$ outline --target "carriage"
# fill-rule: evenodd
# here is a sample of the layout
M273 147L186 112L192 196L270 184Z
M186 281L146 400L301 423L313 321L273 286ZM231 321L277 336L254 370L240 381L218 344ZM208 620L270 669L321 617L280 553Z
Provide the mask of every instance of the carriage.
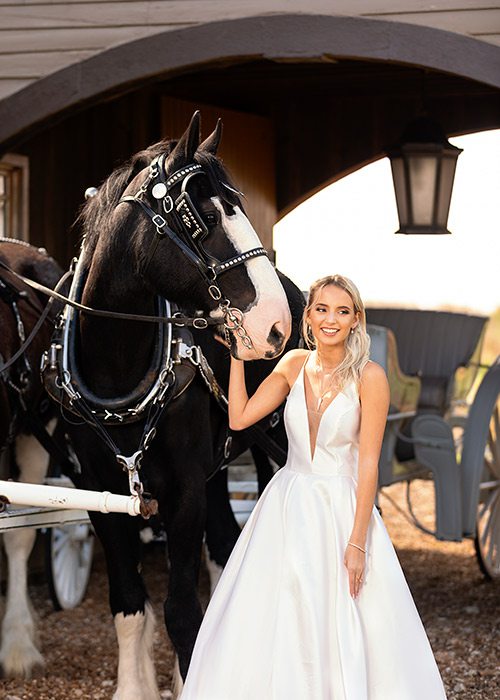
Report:
M391 392L391 402L379 464L379 485L383 488L398 482L406 482L408 510L415 525L440 540L458 541L473 536L480 569L489 579L500 579L500 356L488 367L480 362L487 318L459 313L407 309L367 308L368 329L371 337L371 357L383 366L388 375ZM413 510L410 489L413 479L433 479L435 494L435 528L430 528L420 522Z

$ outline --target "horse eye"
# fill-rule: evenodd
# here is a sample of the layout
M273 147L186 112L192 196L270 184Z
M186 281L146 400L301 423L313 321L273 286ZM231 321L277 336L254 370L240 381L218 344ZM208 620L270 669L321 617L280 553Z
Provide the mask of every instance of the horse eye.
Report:
M212 226L216 225L218 221L218 217L216 212L206 212L203 217L205 222L208 226Z

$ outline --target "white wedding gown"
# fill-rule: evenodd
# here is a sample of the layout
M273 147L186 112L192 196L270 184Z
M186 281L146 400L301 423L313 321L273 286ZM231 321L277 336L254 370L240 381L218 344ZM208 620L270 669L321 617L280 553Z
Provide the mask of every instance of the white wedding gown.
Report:
M351 597L343 558L355 516L360 404L355 383L348 384L326 409L319 425L314 455L311 460L303 367L288 397L284 416L290 446L286 466L277 472L262 495L241 534L211 600L200 629L181 700L445 700L443 685L426 635L391 542L379 513L374 507L367 538L367 561L364 582L357 600Z

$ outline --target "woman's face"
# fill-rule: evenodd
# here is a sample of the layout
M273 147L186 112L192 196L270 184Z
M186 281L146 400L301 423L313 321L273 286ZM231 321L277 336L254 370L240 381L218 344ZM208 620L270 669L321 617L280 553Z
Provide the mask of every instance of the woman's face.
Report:
M354 310L354 305L351 297L346 291L330 283L317 292L307 318L314 336L318 344L330 347L344 344L350 332L359 322Z

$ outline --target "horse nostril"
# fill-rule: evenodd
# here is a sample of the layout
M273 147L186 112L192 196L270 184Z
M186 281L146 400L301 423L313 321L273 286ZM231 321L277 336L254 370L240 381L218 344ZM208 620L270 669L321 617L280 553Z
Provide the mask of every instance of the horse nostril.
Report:
M279 347L282 345L285 335L278 329L278 323L275 323L272 327L267 339L268 343L275 347Z

